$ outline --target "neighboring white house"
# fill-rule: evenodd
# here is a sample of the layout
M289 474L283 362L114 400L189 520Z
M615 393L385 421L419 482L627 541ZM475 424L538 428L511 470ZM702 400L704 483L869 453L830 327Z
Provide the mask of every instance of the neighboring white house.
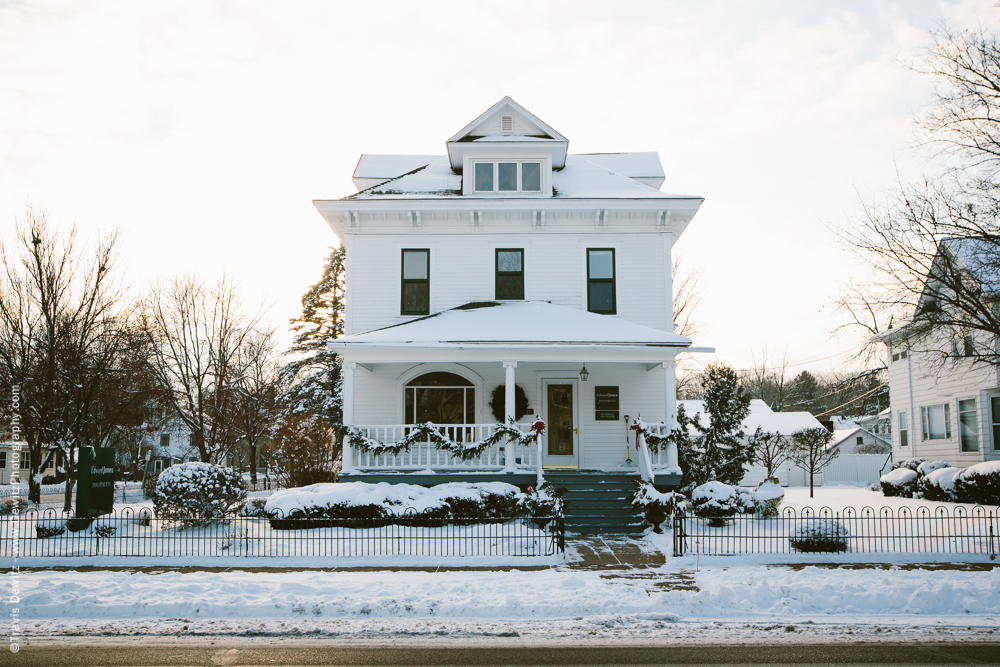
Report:
M949 327L929 330L910 321L879 335L876 340L885 343L892 421L892 452L895 460L919 457L946 461L956 466L964 467L986 460L1000 459L1000 369L973 363L969 357L977 345L996 346L996 340L979 340L967 331L954 331ZM969 280L978 280L973 251L974 240L951 239L941 243L937 254L947 253L949 260L962 269ZM919 308L935 307L924 295Z
M26 483L30 469L29 465L30 461L30 457L26 443L22 442L19 451L14 451L14 447L15 443L10 441L0 442L0 485L9 484L14 470L14 463L16 459L19 464L19 480Z
M345 337L329 344L343 359L343 419L379 442L399 441L414 423L447 424L452 440L479 441L491 433L497 421L488 403L495 388L501 387L505 417L517 417L523 431L538 416L546 422L542 465L565 470L630 470L624 416L638 417L661 431L672 427L676 416L675 357L680 352L713 351L674 333L670 250L702 205L702 197L659 192L665 176L657 153L568 154L569 140L509 98L503 99L446 141L446 154L438 156L362 155L354 174L357 195L313 202L346 249ZM465 463L424 442L394 456L376 456L352 449L346 441L342 476L406 471L444 473L450 471L481 472L474 478L507 479L536 470L536 448L502 444ZM676 483L678 471L675 448L651 457L658 484ZM529 412L515 415L515 386L523 388Z

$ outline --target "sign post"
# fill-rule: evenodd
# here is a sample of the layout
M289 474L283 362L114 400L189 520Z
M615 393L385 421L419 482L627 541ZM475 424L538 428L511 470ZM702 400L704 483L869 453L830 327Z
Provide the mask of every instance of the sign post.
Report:
M113 509L114 497L115 450L110 448L81 447L78 468L78 479L76 513L77 518L91 518L111 513Z

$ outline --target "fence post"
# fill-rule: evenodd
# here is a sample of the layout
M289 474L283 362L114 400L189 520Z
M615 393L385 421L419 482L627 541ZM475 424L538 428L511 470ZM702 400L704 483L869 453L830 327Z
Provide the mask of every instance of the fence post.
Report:
M673 556L676 557L683 556L684 554L683 540L684 536L682 514L678 513L673 515L673 524L672 528L673 540Z

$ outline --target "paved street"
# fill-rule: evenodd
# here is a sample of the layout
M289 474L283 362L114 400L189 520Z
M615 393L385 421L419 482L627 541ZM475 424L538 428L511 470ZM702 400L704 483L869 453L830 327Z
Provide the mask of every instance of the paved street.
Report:
M235 667L244 665L303 666L338 665L415 665L426 666L449 665L732 665L946 665L959 664L1000 665L1000 643L980 644L894 644L890 643L723 646L714 645L696 646L689 645L646 647L620 646L588 646L567 648L491 646L455 648L380 646L355 647L313 645L287 646L251 646L248 642L227 641L202 647L121 645L25 646L18 655L2 654L0 664L46 667L94 666L123 667L222 665Z

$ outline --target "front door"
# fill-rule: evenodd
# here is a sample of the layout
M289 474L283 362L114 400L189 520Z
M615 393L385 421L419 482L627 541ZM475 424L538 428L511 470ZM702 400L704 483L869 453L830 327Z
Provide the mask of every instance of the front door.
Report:
M576 402L576 383L572 380L543 381L543 395L545 402L543 409L543 418L546 425L543 450L543 467L579 467L579 444Z

